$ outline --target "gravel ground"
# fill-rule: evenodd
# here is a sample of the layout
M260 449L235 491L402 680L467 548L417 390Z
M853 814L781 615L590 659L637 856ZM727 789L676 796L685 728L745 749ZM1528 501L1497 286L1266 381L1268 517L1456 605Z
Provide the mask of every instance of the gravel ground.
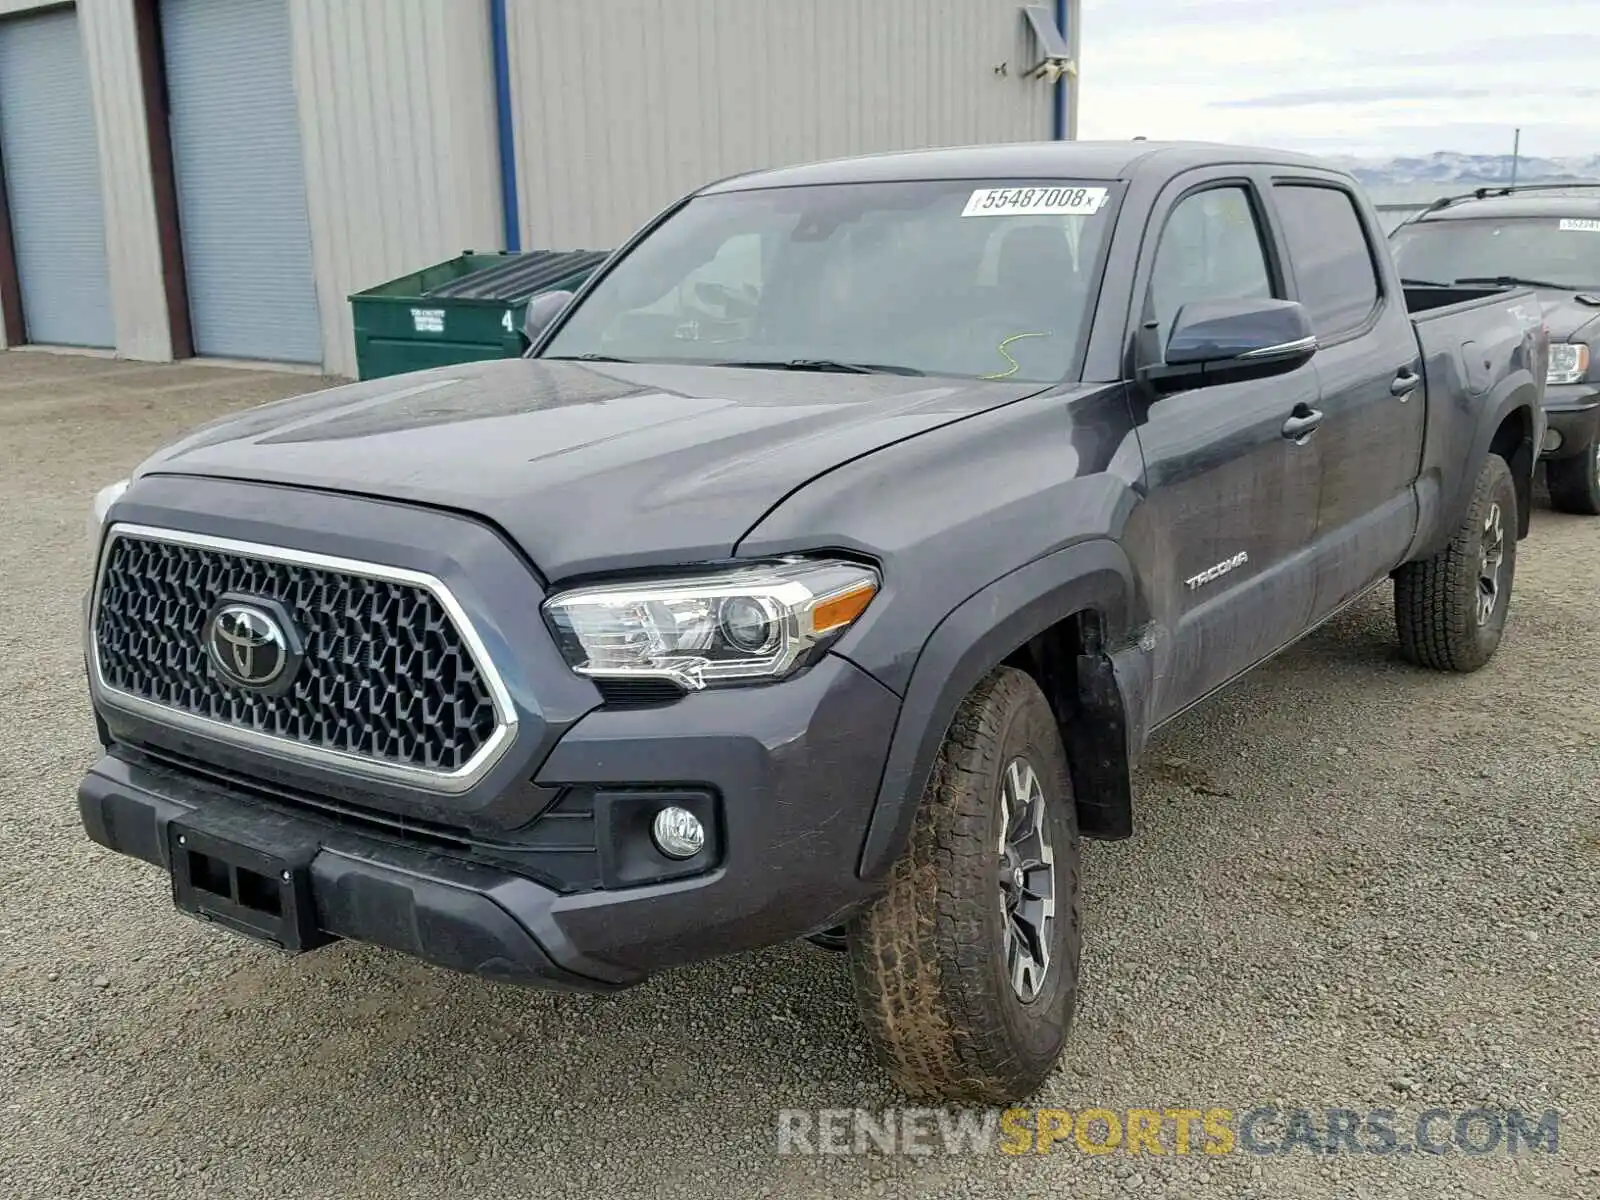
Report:
M1600 1194L1600 760L1593 737L1600 713L1600 523L1540 511L1522 552L1510 630L1493 666L1468 679L1425 675L1396 661L1386 594L1373 597L1157 739L1139 775L1140 836L1088 849L1085 984L1069 1058L1038 1103L1063 1107L1395 1108L1405 1121L1430 1108L1516 1107L1561 1113L1557 1154L1085 1156L1067 1142L1047 1156L813 1157L775 1154L778 1109L894 1104L863 1049L840 956L797 945L684 970L616 998L553 996L488 985L353 945L287 960L176 915L159 872L99 850L79 832L72 793L94 750L79 661L78 604L87 569L83 518L89 495L171 435L213 414L317 385L290 375L10 353L0 358L0 826L0 1119L0 1195L10 1198L173 1196L239 1197L844 1196L1593 1197Z

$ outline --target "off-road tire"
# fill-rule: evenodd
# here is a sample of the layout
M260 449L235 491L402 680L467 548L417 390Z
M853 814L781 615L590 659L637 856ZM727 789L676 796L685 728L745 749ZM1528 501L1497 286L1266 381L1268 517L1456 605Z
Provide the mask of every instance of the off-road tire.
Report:
M901 1091L913 1099L1000 1104L1023 1101L1039 1087L1060 1057L1075 1007L1081 940L1078 831L1068 763L1053 713L1034 679L1020 671L1002 667L986 677L962 703L949 729L919 806L907 851L892 869L886 892L850 924L848 950L861 1017L881 1064ZM1004 911L1000 890L1001 791L1009 764L1025 758L1038 778L1054 862L1055 917L1049 928L1050 959L1035 999L1025 1003L1014 988L1005 961Z
M1479 669L1493 656L1502 638L1515 574L1518 520L1517 492L1509 467L1502 458L1491 454L1481 467L1466 516L1446 547L1429 559L1403 565L1394 575L1395 615L1401 653L1409 662L1433 669L1465 673ZM1502 555L1492 609L1487 620L1479 622L1479 604L1485 590L1480 581L1484 546L1493 543L1484 530L1498 505Z
M1561 512L1584 515L1600 515L1600 438L1574 456L1546 462L1546 476L1552 507Z

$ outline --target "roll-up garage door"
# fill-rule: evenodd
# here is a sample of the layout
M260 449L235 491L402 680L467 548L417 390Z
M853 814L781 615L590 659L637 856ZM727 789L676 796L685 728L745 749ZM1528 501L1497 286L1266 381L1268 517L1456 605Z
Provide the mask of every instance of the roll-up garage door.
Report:
M107 348L115 345L115 328L110 301L97 139L88 78L75 9L0 20L0 147L27 341L38 344Z
M324 355L315 288L287 0L161 0L160 14L169 107L169 125L192 328L196 352L202 355L306 363L319 363Z

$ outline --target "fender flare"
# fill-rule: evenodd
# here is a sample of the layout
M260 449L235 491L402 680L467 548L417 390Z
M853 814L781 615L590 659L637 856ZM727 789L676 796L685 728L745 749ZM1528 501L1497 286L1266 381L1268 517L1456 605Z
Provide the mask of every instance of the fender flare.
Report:
M1527 409L1531 436L1513 451L1511 465L1516 478L1519 504L1519 538L1526 535L1531 519L1531 481L1543 436L1543 410L1537 386L1525 372L1507 380L1502 394L1474 431L1470 455L1462 466L1453 491L1440 505L1437 523L1430 538L1409 557L1413 561L1429 558L1447 546L1470 506L1481 465L1488 456L1496 434L1508 416L1519 409Z
M1017 649L1064 618L1092 608L1102 616L1108 649L1124 641L1138 592L1132 567L1122 548L1106 538L1075 544L1016 569L971 596L939 622L922 648L907 685L863 847L858 873L865 880L886 871L902 853L926 783L946 734L960 704L985 675Z

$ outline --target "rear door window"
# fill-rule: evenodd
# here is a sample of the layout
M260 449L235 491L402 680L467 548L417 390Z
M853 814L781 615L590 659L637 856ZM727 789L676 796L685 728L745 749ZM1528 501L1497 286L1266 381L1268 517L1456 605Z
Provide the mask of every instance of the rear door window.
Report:
M1372 247L1352 195L1343 189L1324 185L1280 183L1274 186L1274 196L1299 288L1299 298L1308 310L1314 330L1320 339L1336 338L1362 327L1378 304L1380 288Z

